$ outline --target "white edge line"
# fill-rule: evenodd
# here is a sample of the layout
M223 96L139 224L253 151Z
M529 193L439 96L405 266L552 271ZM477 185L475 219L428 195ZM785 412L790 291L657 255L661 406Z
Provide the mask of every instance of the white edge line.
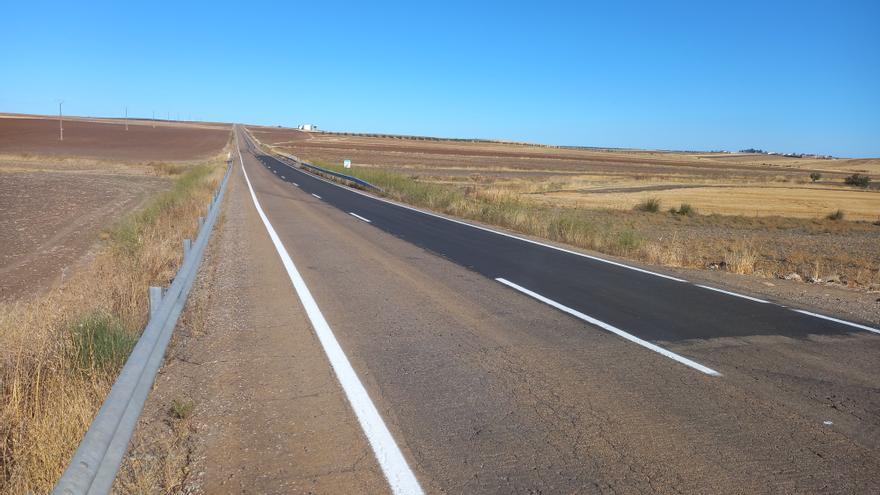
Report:
M359 215L352 212L349 212L349 214L367 223L371 223L371 220L365 218Z
M798 309L793 309L793 311L818 318L827 320L850 326L854 327L878 334L880 334L880 329L878 329L836 318L819 314L804 310Z
M404 457L337 340L276 232L261 207L250 182L239 150L240 159L243 173L256 209L283 263L335 373L351 405L379 463L393 493L399 495L424 494L417 479L409 467Z
M760 303L769 304L769 301L729 291L710 286L698 284L693 284L698 287L717 292L749 300Z
M299 184L295 182L291 182L292 184L293 185L297 187L299 187Z
M653 351L710 376L722 376L719 372L698 363L654 344L639 338L620 329L575 310L502 278L496 278L495 280L503 284L575 317L606 330L634 343Z
M311 193L311 195L318 199L322 199L321 196L317 195L318 194Z
M300 170L284 162L279 160L279 162L298 172L329 184L366 197L375 200L448 221L481 230L493 233L510 238L560 251L612 265L648 274L683 283L688 283L688 281L683 279L613 261L541 242L511 234L452 218L420 209L404 204L392 201L365 193L356 189L350 188Z

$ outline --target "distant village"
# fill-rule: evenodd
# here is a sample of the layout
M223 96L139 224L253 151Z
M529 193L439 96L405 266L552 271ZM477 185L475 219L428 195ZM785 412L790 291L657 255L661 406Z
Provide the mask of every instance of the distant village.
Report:
M782 153L770 151L767 151L759 149L750 148L738 151L741 153L760 154L799 158L826 159L833 159L836 157L829 155L808 154L800 153Z

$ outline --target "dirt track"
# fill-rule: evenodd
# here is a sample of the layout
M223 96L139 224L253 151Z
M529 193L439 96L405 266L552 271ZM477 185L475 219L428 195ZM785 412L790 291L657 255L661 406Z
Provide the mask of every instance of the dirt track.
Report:
M127 132L122 122L110 123L80 120L64 120L64 141L59 141L58 119L18 118L0 118L0 154L32 154L65 157L82 157L128 161L170 161L191 160L214 155L222 150L230 136L229 129L180 125L176 126L162 125L154 128L150 125L130 124Z

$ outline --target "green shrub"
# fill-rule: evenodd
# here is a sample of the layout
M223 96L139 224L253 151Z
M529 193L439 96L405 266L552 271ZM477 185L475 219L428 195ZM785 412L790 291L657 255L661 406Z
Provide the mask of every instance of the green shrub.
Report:
M815 182L821 179L822 178L822 174L817 172L811 172L809 176L812 182Z
M137 337L130 334L118 320L108 315L97 313L93 313L85 316L71 326L70 331L71 342L70 351L72 355L71 363L83 372L94 371L114 372L121 368L137 341Z
M852 175L845 178L845 184L860 187L867 187L871 180L869 176L856 173Z
M634 209L638 211L648 212L655 213L659 211L661 206L661 200L658 198L647 198L641 202L636 205Z

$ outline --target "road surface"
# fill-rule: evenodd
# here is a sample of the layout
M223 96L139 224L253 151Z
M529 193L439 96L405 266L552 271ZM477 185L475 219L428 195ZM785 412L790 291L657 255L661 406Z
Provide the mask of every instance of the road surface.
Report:
M262 153L237 129L242 155L236 177L244 183L279 255L275 277L290 277L298 294L288 302L304 309L350 405L392 491L442 493L877 493L880 489L880 340L868 322L837 322L757 300L474 227L386 202L319 179ZM278 307L279 291L265 296Z

